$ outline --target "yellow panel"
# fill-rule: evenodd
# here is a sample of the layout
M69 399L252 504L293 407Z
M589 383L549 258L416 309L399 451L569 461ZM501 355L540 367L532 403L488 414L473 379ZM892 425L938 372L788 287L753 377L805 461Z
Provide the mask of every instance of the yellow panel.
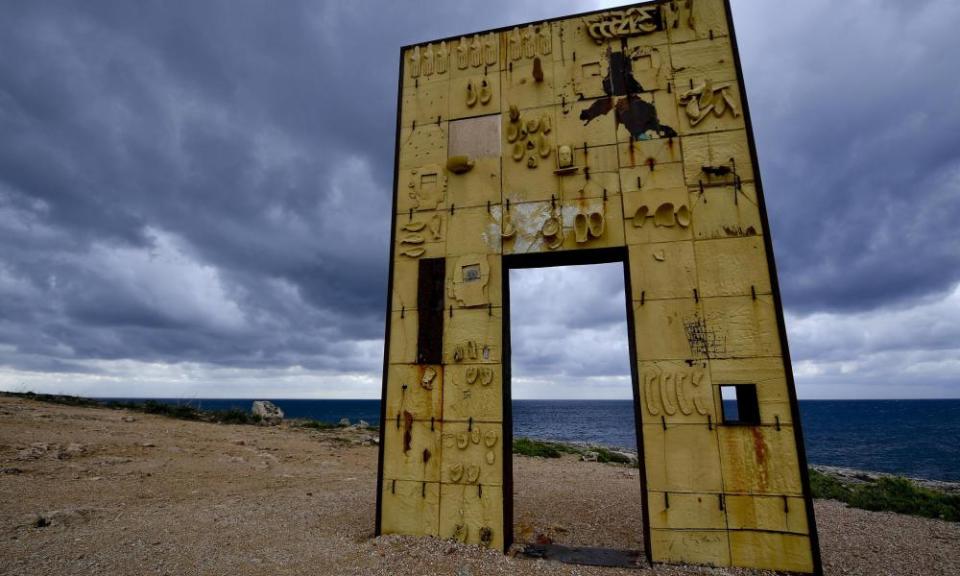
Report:
M700 239L716 239L733 237L756 236L762 234L762 226L759 209L756 203L755 185L751 183L744 183L734 198L734 185L706 187L702 190L693 187L690 192L690 205L693 213L692 222L695 238Z
M483 253L458 256L451 256L446 263L446 297L447 310L452 305L454 309L468 307L487 307L491 305L498 307L502 305L502 291L501 258L497 255Z
M386 413L394 418L405 411L411 413L416 420L428 420L432 417L438 420L442 418L442 403L444 384L444 366L409 365L391 364L388 369L388 384L386 408Z
M547 23L536 23L514 28L502 32L500 36L503 56L501 70L508 69L511 65L515 67L528 64L537 57L545 62L553 60L557 50L551 30L553 24Z
M642 305L638 300L639 295L635 292L633 296L634 315L637 343L637 356L639 360L685 360L700 357L688 339L688 330L700 317L699 305L695 303L692 295L688 299L644 301Z
M740 130L687 136L681 139L683 154L684 170L688 186L698 188L701 181L707 186L715 184L732 184L733 179L732 175L711 176L702 171L702 167L707 166L733 168L735 163L736 172L743 182L753 181L753 170L746 133Z
M500 113L501 109L500 78L498 73L492 70L485 74L480 69L474 74L461 77L454 77L449 83L449 119L456 119Z
M697 286L697 273L693 242L689 241L638 245L629 247L631 286L635 293L644 292L645 299L684 298L691 297Z
M633 75L645 91L666 90L673 74L671 63L670 54L668 47L659 42L651 43L652 37L645 35L627 39L627 52L631 57ZM660 40L663 36L658 34L656 39Z
M678 423L698 423L703 424L716 423L718 419L707 361L650 361L639 363L638 370L643 422L654 424L661 422L661 417L666 424Z
M732 52L728 38L718 38L712 41L708 39L670 45L670 57L675 71L674 78L676 93L680 94L689 89L691 80L695 86L701 83L704 78L709 78L715 82L736 82L736 73Z
M451 55L450 50L452 45L445 42L438 42L419 45L408 49L404 52L403 69L403 77L402 88L406 91L426 83L434 83L447 80L451 77Z
M555 173L557 152L557 134L555 112L552 107L523 110L515 122L508 114L504 114L502 129L502 144L503 198L510 198L512 203L541 199L549 199L551 193L557 194L558 178Z
M384 477L402 480L410 480L434 482L439 480L440 464L440 423L436 422L431 431L431 422L413 421L408 423L407 414L400 413L399 426L397 428L397 414L388 414L385 422L384 467ZM409 443L406 441L409 433Z
M446 252L448 257L468 254L489 253L500 253L501 237L500 223L492 211L488 211L486 206L467 208L455 208L452 215L448 213L447 218L447 224L452 232L448 237L446 243Z
M617 146L611 145L600 146L588 143L588 147L585 152L582 142L579 147L574 149L574 162L576 166L584 168L581 170L585 173L595 174L599 172L616 172L619 168L617 152Z
M758 236L743 238L734 238L695 242L700 290L700 294L705 297L762 294L769 294L771 290L769 272L762 238Z
M396 216L396 229L395 258L399 261L415 261L420 258L433 258L444 257L446 250L445 241L447 234L448 213L440 211L402 213Z
M391 312L390 340L389 345L389 362L393 364L415 364L417 360L418 330L418 319L417 312L408 310L404 312L398 311Z
M608 197L618 194L620 189L620 178L616 172L602 172L590 171L589 179L581 169L574 173L558 178L560 184L561 198L568 201L583 198L602 198L605 192ZM550 200L548 196L543 200Z
M470 158L474 163L474 167L464 174L449 174L448 179L448 188L449 202L455 205L456 209L474 206L481 206L485 207L487 203L496 204L500 202L501 192L500 172L501 168L501 158L497 157Z
M717 427L709 428L706 422L699 424L668 424L665 431L657 418L644 415L643 431L648 489L657 491L706 492L719 492L723 490L717 441Z
M417 305L418 275L419 264L416 259L408 257L400 257L394 261L394 278L392 287L391 310L398 310L405 309L407 310L416 309Z
M639 140L628 143L618 144L619 164L621 168L642 166L656 170L659 165L683 160L681 153L681 144L679 138L661 138L649 140ZM700 172L700 166L696 164L696 170Z
M730 566L730 558L729 541L727 532L722 530L708 531L653 529L651 533L651 554L653 562L674 563L688 563L718 566Z
M502 420L502 370L500 365L486 364L461 364L446 365L443 398L443 414L445 419L466 421L471 417L477 421L489 421L498 422Z
M455 309L452 316L444 317L443 358L445 364L472 363L490 363L499 364L501 360L502 322L502 310L497 307L490 309Z
M397 204L397 213L409 215L411 210L415 212L426 211L444 210L447 205L449 195L448 191L449 179L443 165L445 157L442 162L419 165L405 169L401 169L398 175Z
M540 57L539 70L532 59L524 59L513 63L501 72L502 99L503 109L507 110L511 104L522 110L552 105L556 98L554 63L551 57ZM535 71L539 72L540 82L536 78Z
M802 494L793 427L783 425L779 431L771 427L741 426L720 426L719 431L721 462L722 462L724 490L728 492L763 494L794 495L798 496Z
M813 572L813 563L809 538L804 536L763 532L730 531L730 540L733 564L738 566L796 572Z
M606 42L599 44L588 34L585 18L570 18L552 24L556 30L554 48L561 48L554 52L559 55L563 62L599 62L602 58L605 51L611 46Z
M781 424L789 424L793 421L782 357L769 358L740 359L730 360L712 360L710 366L713 382L720 384L756 384L762 423L774 425L778 418Z
M650 508L650 524L653 529L665 528L678 529L726 529L726 515L721 505L721 500L719 494L675 493L651 492L647 495Z
M383 482L381 530L385 534L427 535L434 536L438 535L440 496L439 484L407 481L384 478Z
M486 546L493 549L503 549L502 489L497 486L479 486L456 484L441 484L440 525L440 537L460 541L470 544Z
M408 177L406 176L407 171L431 164L442 165L446 162L447 132L447 125L445 120L438 125L435 121L428 124L417 123L416 127L406 126L401 126L400 133L400 145L398 163L400 182L398 200L405 198ZM398 211L406 211L407 207L403 205L398 205Z
M441 474L442 482L446 483L467 485L500 486L503 480L502 443L502 425L498 423L473 423L444 421L443 426L443 460Z
M438 117L445 121L449 115L448 102L449 84L445 79L438 81L420 83L416 88L412 86L404 90L401 120L401 126L405 128L412 128L414 123L423 124L435 123Z
M728 32L725 9L722 2L698 0L694 1L680 1L665 3L661 5L662 12L670 41L675 44L703 38L727 36Z
M451 54L450 76L455 79L487 74L494 74L500 69L502 62L500 51L500 39L498 33L493 32L485 34L476 34L452 40L449 45Z
M704 330L716 336L716 346L711 346L710 353L712 358L745 358L771 356L781 356L781 351L775 311L772 296L758 294L755 300L748 296L713 298L701 298L703 308Z
M652 166L644 164L634 167L621 169L620 176L622 189L626 192L636 192L663 189L682 189L686 188L683 172L683 164L678 162L656 164Z
M689 196L684 188L645 190L624 195L625 236L627 244L638 244L656 242L674 242L692 239L692 217L689 205Z
M761 496L727 495L725 501L729 528L734 529L750 529L780 532L788 532L804 534L808 533L805 504L803 498L783 496Z

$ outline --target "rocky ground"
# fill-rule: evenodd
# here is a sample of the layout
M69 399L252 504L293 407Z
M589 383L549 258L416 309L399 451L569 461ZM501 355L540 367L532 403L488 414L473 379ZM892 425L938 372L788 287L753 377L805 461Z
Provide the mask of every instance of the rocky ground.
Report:
M224 574L387 574L391 575L576 574L617 575L762 574L752 571L673 566L629 570L582 567L517 557L434 539L373 536L377 452L367 432L360 430L319 431L286 427L260 427L191 422L116 410L60 406L0 396L0 574ZM639 490L636 471L625 467L577 461L573 456L555 460L516 457L515 467L516 534L528 540L544 535L559 543L621 547L641 547ZM817 501L816 510L826 574L960 575L960 524L848 508L834 501Z

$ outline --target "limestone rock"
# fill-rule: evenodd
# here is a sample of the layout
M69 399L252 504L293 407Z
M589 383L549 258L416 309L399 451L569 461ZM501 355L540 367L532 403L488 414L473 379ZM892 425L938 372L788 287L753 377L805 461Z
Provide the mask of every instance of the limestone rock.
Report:
M260 416L263 423L269 425L277 425L283 420L284 414L282 410L271 402L269 401L254 401L252 407L252 413L256 416Z

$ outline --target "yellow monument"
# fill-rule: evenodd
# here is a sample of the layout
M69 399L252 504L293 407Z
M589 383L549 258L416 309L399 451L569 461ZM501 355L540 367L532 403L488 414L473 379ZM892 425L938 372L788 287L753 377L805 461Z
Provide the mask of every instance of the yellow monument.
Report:
M759 173L729 7L724 0L685 0L647 3L415 45L402 50L377 510L377 532L435 536L504 549L512 542L511 414L508 269L512 268L623 261L625 274L643 503L644 551L651 562L678 562L821 573L821 567L795 393ZM736 397L736 414L724 412L723 397Z

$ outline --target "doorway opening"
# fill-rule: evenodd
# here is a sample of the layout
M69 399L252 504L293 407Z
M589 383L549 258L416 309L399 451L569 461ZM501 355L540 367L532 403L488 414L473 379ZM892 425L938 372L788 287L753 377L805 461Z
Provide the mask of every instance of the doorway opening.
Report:
M626 253L622 250L599 250L572 254L545 254L504 257L504 396L505 434L511 433L515 454L504 455L506 540L523 549L526 554L575 563L614 566L635 565L647 557L648 537L636 378L636 359Z

